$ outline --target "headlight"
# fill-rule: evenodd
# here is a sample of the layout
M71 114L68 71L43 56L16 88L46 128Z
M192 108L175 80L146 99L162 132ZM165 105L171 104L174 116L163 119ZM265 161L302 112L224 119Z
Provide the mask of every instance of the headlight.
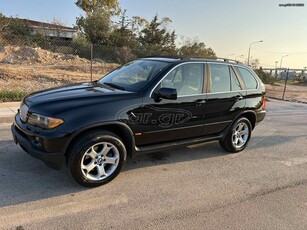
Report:
M28 113L28 106L25 104L21 104L20 111L20 117L23 122L26 122Z
M29 116L28 121L28 123L33 126L37 126L42 128L45 129L52 129L56 127L57 127L63 123L65 122L61 119L49 117L33 113Z

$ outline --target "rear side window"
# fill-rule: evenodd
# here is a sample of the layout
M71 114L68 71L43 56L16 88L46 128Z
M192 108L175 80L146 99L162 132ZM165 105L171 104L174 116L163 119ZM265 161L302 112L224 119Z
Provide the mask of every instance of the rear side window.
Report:
M257 81L256 80L252 74L247 69L239 67L237 67L238 70L245 84L247 90L248 89L256 89L258 85Z
M210 68L210 81L211 91L212 93L221 92L229 92L230 90L230 86L231 82L229 69L228 65L220 64L209 64Z

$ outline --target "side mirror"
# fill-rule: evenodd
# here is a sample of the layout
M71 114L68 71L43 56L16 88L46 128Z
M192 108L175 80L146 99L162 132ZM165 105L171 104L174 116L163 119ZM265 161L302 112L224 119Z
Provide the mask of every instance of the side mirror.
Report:
M160 98L172 100L176 100L177 98L177 90L173 88L160 88L160 90L158 92L158 97Z

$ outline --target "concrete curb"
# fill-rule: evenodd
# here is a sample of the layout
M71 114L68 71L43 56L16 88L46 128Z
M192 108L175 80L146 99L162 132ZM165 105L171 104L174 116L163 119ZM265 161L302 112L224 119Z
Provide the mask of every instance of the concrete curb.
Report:
M20 102L1 102L0 104L0 108L17 107L21 106L20 105Z
M284 99L273 97L269 97L268 95L267 99L271 99L280 101L287 102L296 103L307 104L307 101L298 100L294 99Z
M7 123L13 123L14 119L14 116L10 116L12 117L0 117L0 124Z
M0 124L5 123L12 123L14 119L15 115L16 114L20 104L20 102L7 102L3 103L0 103Z

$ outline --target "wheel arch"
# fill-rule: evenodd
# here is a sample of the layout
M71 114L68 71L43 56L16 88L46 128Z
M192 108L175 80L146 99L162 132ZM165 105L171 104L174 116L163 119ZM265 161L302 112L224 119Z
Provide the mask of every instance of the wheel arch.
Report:
M256 113L254 111L250 110L251 111L245 111L238 116L235 120L236 120L240 117L246 117L250 122L252 126L252 131L255 128L256 124Z
M119 122L109 122L111 123L106 122L108 123L97 124L85 127L78 130L74 132L68 140L65 146L63 151L66 157L68 153L74 142L79 138L87 133L98 130L104 130L115 133L119 138L120 137L124 144L126 148L127 153L127 157L131 157L133 156L135 143L134 136L132 131L129 126L123 123Z
M252 131L255 128L256 124L256 113L252 110L249 110L245 111L236 116L233 120L222 133L222 137L221 140L223 140L228 132L230 128L234 123L235 122L241 117L243 117L247 118L250 122L252 126Z

